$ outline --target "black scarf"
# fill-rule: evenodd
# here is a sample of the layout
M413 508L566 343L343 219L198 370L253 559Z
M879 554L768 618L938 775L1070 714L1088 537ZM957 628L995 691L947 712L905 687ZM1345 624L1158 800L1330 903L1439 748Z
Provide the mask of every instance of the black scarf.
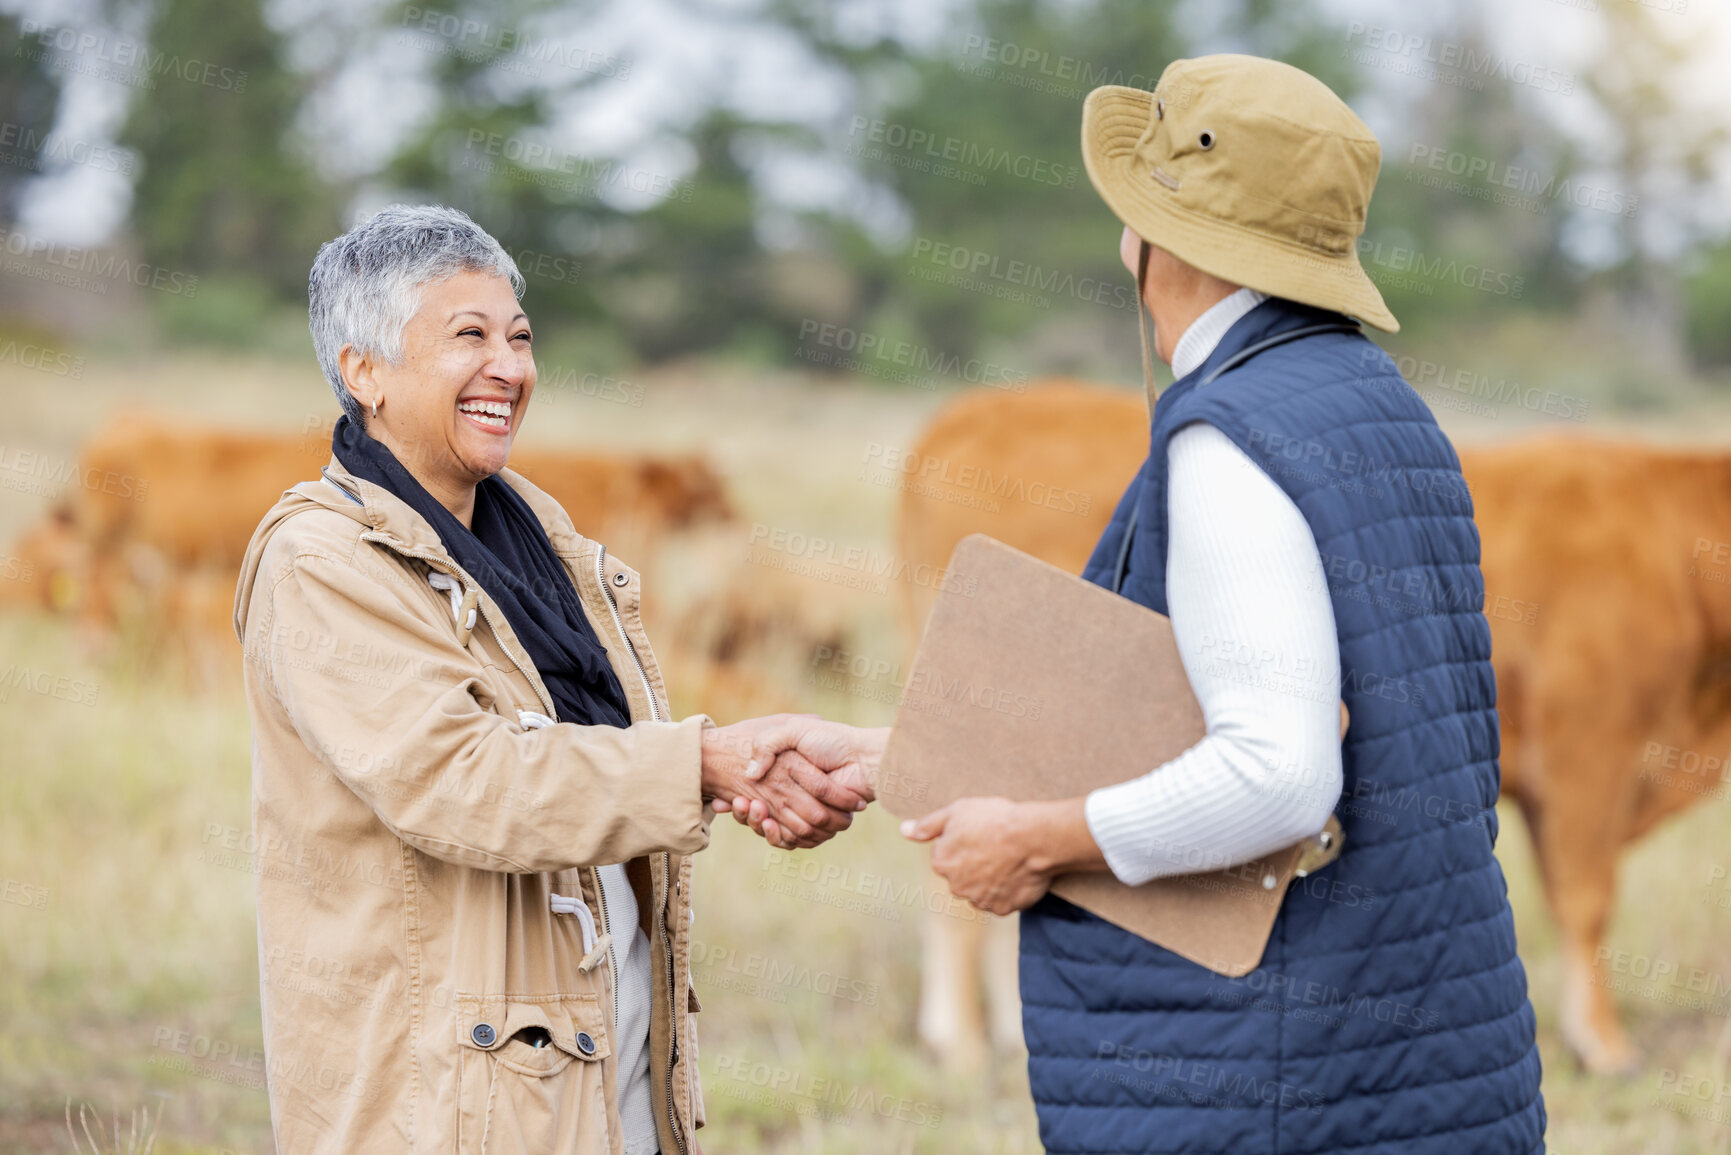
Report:
M630 718L627 698L583 609L576 590L545 531L523 498L497 476L485 478L476 488L472 530L463 526L396 458L389 449L344 414L333 430L332 452L350 473L384 488L409 505L431 525L456 563L477 581L502 611L552 696L560 722L629 726Z

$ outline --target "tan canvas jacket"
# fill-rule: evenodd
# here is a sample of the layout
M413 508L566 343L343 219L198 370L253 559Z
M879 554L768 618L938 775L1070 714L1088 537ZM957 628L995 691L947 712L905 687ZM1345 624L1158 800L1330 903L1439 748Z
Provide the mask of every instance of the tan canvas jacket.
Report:
M670 722L664 685L641 624L639 576L582 536L554 500L509 470L499 475L529 502L566 567L631 703L631 727L550 725L550 696L497 605L453 562L429 524L393 494L349 474L333 459L322 478L288 490L253 535L234 602L253 734L253 829L267 1077L278 1152L622 1153L611 1030L614 1014L609 926L595 866L625 861L654 953L651 1068L664 1155L691 1155L702 1115L689 958L690 855L708 843L699 783L701 716ZM553 1044L536 1048L516 1034L528 1026L546 1029Z

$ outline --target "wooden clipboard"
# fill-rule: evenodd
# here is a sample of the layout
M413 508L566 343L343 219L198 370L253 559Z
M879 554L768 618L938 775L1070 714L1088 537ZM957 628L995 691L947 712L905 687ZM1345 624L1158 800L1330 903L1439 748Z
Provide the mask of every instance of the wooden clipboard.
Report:
M1201 740L1206 730L1166 617L980 533L958 543L908 676L877 783L877 797L896 817L919 817L963 796L1000 796L1025 802L1073 797L1145 774ZM1290 882L1338 856L1342 837L1334 819L1316 836L1252 863L1127 886L1107 872L1074 873L1055 879L1053 893L1217 973L1239 976L1257 967Z

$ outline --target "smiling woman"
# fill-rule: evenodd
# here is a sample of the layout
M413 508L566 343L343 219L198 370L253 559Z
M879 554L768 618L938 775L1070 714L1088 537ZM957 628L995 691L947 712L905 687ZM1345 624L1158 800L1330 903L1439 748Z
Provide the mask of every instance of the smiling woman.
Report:
M467 270L424 288L422 306L404 327L404 353L399 364L347 344L338 356L348 393L371 407L364 430L393 451L399 460L416 460L421 481L466 527L471 522L475 485L505 467L512 437L522 420L537 380L528 321L518 304L511 282L496 274Z
M366 235L342 237L324 278L315 266L310 293L313 330L321 362L348 416L393 452L465 527L471 522L475 486L505 468L513 435L521 424L536 383L530 324L518 300L524 281L507 254L464 215L448 209L397 207L375 217ZM420 230L449 241L447 245L423 245L417 253L393 252L394 245ZM383 340L355 342L357 323L371 322L387 334ZM363 274L403 255L409 257L401 271L372 278ZM441 256L454 268L418 268ZM339 270L361 275L340 278ZM398 337L387 338L394 322Z
M765 778L746 774L755 739L774 719L717 727L701 714L675 723L641 620L638 575L577 532L558 503L505 467L537 380L519 272L499 244L460 211L395 205L321 248L309 278L309 322L320 364L343 410L321 480L295 486L265 515L248 548L235 601L253 732L253 808L261 956L333 959L380 976L380 997L360 1006L325 989L264 984L261 994L272 1116L279 1151L550 1152L689 1155L702 1122L689 972L691 859L708 840L708 799L748 797L776 810L779 845L813 846L845 828L869 795L787 751Z
M475 486L505 467L512 439L523 418L537 381L528 319L518 305L512 282L498 274L466 270L423 288L422 304L405 327L399 363L347 344L338 356L348 394L371 407L364 419L365 432L391 449L400 461L414 460L421 482L467 527L472 516Z

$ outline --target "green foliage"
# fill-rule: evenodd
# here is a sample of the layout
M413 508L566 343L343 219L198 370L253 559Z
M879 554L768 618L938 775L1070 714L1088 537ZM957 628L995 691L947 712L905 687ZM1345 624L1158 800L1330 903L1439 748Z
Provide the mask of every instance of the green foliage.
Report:
M674 193L634 218L635 249L606 271L620 292L612 313L640 354L653 359L707 349L752 347L775 359L785 359L814 303L788 286L793 264L764 248L757 233L757 218L763 209L751 175L739 158L752 144L771 137L797 137L799 133L755 125L723 110L711 110L688 135L696 157L696 168ZM855 239L847 222L825 217L808 217L812 259L849 285L842 293L851 298L853 281L870 272L843 269L830 257L836 245Z
M388 183L408 197L452 204L475 216L516 258L528 284L525 300L543 327L612 329L639 359L659 360L692 352L748 348L770 359L786 359L803 311L788 295L778 256L763 247L756 230L763 205L743 159L753 143L788 131L744 119L723 109L710 109L682 134L695 166L682 177L587 152L548 128L559 103L609 80L610 66L556 73L531 86L497 84L503 62L481 40L470 52L442 53L434 70L442 104L428 126L403 148L384 174ZM535 36L536 18L552 8L575 19L596 9L595 3L551 4L534 0L472 0L452 12L500 34ZM859 244L858 232L844 222L824 220L810 231L819 244ZM624 192L650 193L649 207L628 210L619 206Z
M1176 21L1177 0L973 0L956 6L942 35L917 47L861 24L828 0L763 0L736 8L740 25L794 42L852 98L828 123L746 115L714 102L651 142L657 156L690 158L659 173L587 148L564 128L571 111L620 82L624 61L574 67L521 51L525 42L579 43L582 29L630 0L448 0L433 30L406 4L381 11L374 35L355 38L355 53L382 46L426 65L437 103L377 178L400 198L449 203L468 211L518 258L528 282L527 302L543 328L608 334L632 358L654 361L712 350L776 362L804 358L813 326L832 325L950 364L988 355L1023 372L1120 372L1135 363L1134 293L1117 257L1118 224L1088 185L1077 143L1082 98L1098 83L1151 87L1172 58L1227 48L1275 57L1309 70L1351 101L1375 71L1342 50L1344 27L1315 0L1224 0ZM1607 111L1618 143L1597 170L1525 89L1491 73L1475 85L1425 84L1400 107L1399 139L1389 139L1362 253L1367 268L1409 330L1420 336L1533 310L1558 313L1578 307L1595 280L1620 292L1647 332L1675 329L1675 272L1641 251L1635 213L1676 215L1659 195L1671 173L1696 174L1724 128L1673 133L1680 110L1653 75L1688 55L1621 7L1602 18L1641 51L1615 68L1583 70L1578 97ZM241 87L157 74L136 101L122 141L143 154L132 221L149 261L180 271L266 285L279 300L298 300L313 251L337 231L345 189L329 187L300 156L291 128L306 92L254 0L160 0L149 38L155 49L245 76ZM863 195L842 208L791 209L765 181L759 158L772 152L847 169ZM269 311L245 289L234 300L165 319L180 332L230 332ZM0 73L0 97L51 118L50 77ZM1590 275L1564 242L1584 227L1614 239L1619 265ZM1560 193L1585 181L1638 197L1627 213L1583 211ZM1468 23L1450 37L1494 57L1489 37ZM1703 281L1690 315L1711 316L1721 289ZM1711 320L1693 322L1696 350L1714 348ZM791 97L817 78L800 71L785 78Z
M161 338L170 343L180 342L255 353L310 359L313 354L304 303L285 300L263 280L240 273L220 272L203 280L196 295L161 294L155 303L154 320Z
M48 68L45 59L35 58L33 45L19 36L19 18L0 14L0 134L0 223L15 220L16 199L25 181L40 169L45 138L53 125L60 101L60 81Z
M336 192L322 183L289 135L304 94L304 84L283 62L280 38L263 20L260 0L161 0L149 33L149 44L170 63L147 73L148 85L134 102L120 142L139 151L143 167L135 187L132 225L151 264L190 274L227 272L252 276L285 298L304 297L307 270L318 245L337 232Z
M1111 83L1151 88L1165 64L1184 52L1168 5L1122 0L1076 5L1024 0L983 0L961 16L928 56L906 57L881 47L873 59L856 60L808 14L807 29L819 46L864 73L866 91L890 94L861 108L836 150L855 161L862 175L891 189L913 219L912 235L902 251L875 255L880 316L905 316L931 350L964 359L993 337L1016 337L1053 318L1078 315L1133 331L1134 292L1117 257L1120 226L1096 196L1083 170L1078 141L1082 99L1093 86Z
M615 243L628 218L595 195L619 170L567 146L547 129L558 101L604 81L605 71L557 70L544 84L499 83L500 77L513 76L507 45L531 33L536 16L561 6L575 28L596 6L586 2L551 4L543 0L472 0L443 7L449 14L491 33L449 40L419 28L408 5L386 14L387 22L408 27L406 43L437 54L431 72L440 103L425 127L407 141L381 175L405 200L449 204L470 214L511 252L528 282L524 300L544 331L607 319L606 296L593 273L594 252Z
M1731 367L1731 242L1725 242L1702 254L1698 266L1686 283L1687 338L1689 349L1696 362L1704 366Z

